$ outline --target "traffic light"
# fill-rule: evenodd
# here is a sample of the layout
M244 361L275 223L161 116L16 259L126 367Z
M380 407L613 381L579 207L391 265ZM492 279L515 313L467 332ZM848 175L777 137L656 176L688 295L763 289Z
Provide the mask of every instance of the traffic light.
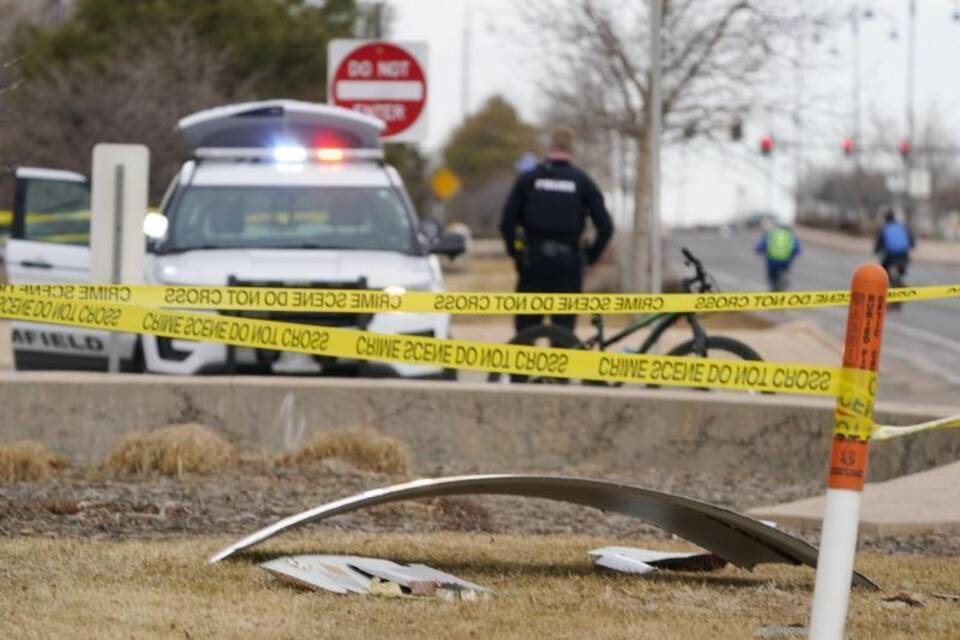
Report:
M841 147L845 155L850 156L853 152L855 148L855 143L852 137L844 137L841 141Z
M774 147L774 138L768 134L761 137L759 145L761 154L765 156L769 156L772 151Z
M911 153L912 148L909 140L903 140L898 144L898 149L901 156L904 160L908 159Z
M741 120L737 120L732 123L730 130L730 134L731 140L736 141L740 141L743 136L743 124Z

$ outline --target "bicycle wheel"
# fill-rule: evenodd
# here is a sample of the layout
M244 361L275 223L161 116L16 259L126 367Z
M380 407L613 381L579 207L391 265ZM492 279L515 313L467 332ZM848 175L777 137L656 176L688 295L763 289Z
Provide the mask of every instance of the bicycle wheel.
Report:
M507 344L535 346L547 346L561 348L582 349L583 345L576 335L566 329L552 325L541 325L526 328L516 334ZM567 379L548 377L497 373L493 372L488 375L488 382L509 383L554 384L568 384L572 381Z
M904 282L905 276L905 269L903 264L899 262L895 262L887 268L887 270L889 281L889 288L900 288L906 286ZM899 311L902 309L902 303L894 302L887 305L890 310Z
M723 336L708 336L706 340L706 353L704 357L724 359L738 359L750 361L762 361L763 359L753 348L735 339ZM682 356L700 355L694 353L694 343L692 339L680 344L671 349L666 355L671 356ZM762 392L766 394L771 392Z

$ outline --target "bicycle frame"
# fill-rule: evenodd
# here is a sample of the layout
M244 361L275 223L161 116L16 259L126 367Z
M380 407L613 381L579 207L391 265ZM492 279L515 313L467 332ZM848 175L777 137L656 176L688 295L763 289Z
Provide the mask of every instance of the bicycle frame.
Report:
M647 353L653 345L657 343L665 331L682 319L686 319L693 333L694 353L702 355L706 353L706 334L695 315L690 313L662 313L642 317L632 323L609 339L605 339L602 316L597 315L593 316L592 323L597 330L597 335L584 342L584 347L588 349L597 348L602 351L628 337L634 333L655 323L655 327L644 341L636 353Z

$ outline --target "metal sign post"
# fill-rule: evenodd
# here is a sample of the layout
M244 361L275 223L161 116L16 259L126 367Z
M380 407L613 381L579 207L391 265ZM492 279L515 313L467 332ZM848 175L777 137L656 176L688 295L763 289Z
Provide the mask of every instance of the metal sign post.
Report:
M113 252L113 266L111 278L111 284L119 284L121 280L121 256L123 224L123 201L124 165L116 165L114 179L114 217ZM110 332L108 346L108 373L116 373L120 372L120 346L119 335L115 332Z
M149 150L142 145L98 144L93 150L91 242L91 282L95 284L142 284L146 245L142 228L147 206L149 159ZM112 332L108 339L108 372L119 373L122 357L120 335Z

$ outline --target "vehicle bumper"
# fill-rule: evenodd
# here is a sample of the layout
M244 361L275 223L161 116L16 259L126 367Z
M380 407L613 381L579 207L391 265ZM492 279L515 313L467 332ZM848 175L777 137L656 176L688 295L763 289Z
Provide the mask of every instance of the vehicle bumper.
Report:
M110 332L65 326L16 321L11 323L11 339L16 370L61 370L108 371ZM121 371L138 371L141 367L138 349L138 335L129 333L119 333L117 342Z

